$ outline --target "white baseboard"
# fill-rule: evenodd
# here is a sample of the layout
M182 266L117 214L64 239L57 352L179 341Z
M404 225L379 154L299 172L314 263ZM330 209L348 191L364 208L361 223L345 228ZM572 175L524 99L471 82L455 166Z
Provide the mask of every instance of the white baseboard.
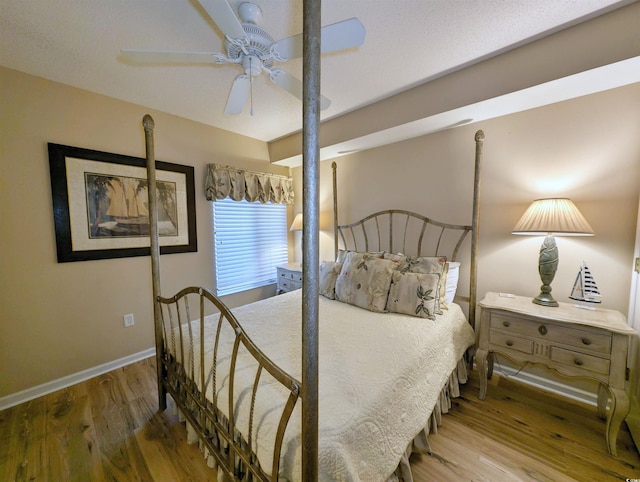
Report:
M0 398L0 411L30 400L37 398L108 372L156 355L154 347L101 365L66 376L4 397Z
M85 370L0 398L0 411L19 404L67 387L155 355L155 347ZM595 394L566 385L556 381L525 372L519 372L512 367L495 364L494 373L563 396L597 407L597 398Z
M558 381L541 377L530 373L523 372L519 372L515 369L511 367L502 365L498 367L497 363L494 367L494 373L498 374L535 387L581 402L597 407L597 394L589 392L566 385Z

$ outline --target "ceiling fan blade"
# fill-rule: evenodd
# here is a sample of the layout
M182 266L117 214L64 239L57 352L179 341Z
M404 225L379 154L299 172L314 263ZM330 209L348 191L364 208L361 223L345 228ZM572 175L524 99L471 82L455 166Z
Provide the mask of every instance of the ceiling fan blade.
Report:
M299 99L303 100L303 82L281 69L274 69L270 71L269 77L271 81ZM332 101L321 95L320 98L320 109L323 110L329 107Z
M360 46L364 43L366 32L362 23L356 18L352 18L347 20L326 26L321 29L321 52L326 53Z
M364 43L366 32L362 23L356 18L350 19L322 27L321 32L321 53L327 53L344 49L358 47ZM302 33L275 42L272 47L283 60L285 60L302 57L303 51Z
M205 52L192 52L170 51L144 50L121 49L121 56L126 60L137 62L162 63L203 63L207 64L214 63L224 63L219 60L225 57L220 54Z
M234 39L246 39L246 34L242 26L235 13L232 9L227 0L197 0L211 18L225 35Z
M240 74L235 79L230 92L225 108L224 113L230 115L240 114L244 107L250 94L250 88L251 88L249 75L244 74Z

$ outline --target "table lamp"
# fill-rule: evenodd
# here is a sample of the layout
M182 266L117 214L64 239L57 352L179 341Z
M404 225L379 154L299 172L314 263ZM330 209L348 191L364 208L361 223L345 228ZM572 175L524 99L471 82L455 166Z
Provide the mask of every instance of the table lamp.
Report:
M546 235L540 250L539 257L539 272L542 283L540 294L531 301L542 306L558 307L558 303L551 294L551 285L557 269L559 260L558 251L554 235L567 236L594 236L594 231L572 201L566 198L536 199L525 212L514 228L511 234L526 235Z
M296 214L296 215L290 227L289 231L302 231L303 227L303 215L301 211L300 213ZM300 266L302 266L302 262L301 260Z
M292 231L301 231L303 228L303 215L302 213L298 213L295 217L291 225L289 230Z

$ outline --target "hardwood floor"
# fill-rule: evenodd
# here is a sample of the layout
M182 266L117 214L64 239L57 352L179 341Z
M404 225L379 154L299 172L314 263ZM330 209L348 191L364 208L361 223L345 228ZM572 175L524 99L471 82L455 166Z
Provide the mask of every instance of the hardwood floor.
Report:
M462 396L455 400L451 411L445 416L437 434L430 436L432 456L421 455L412 461L414 475L420 480L531 481L616 481L640 478L640 459L625 423L620 431L617 446L618 455L614 458L608 454L605 439L605 421L598 418L595 407L565 399L517 382L495 376L489 384L486 400L482 401L477 398L479 387L477 374L474 370L471 381L462 389Z
M150 358L74 386L0 412L0 481L215 481L215 473L207 467L197 447L187 444L185 428L170 411L157 413L154 358ZM612 457L607 454L604 436L605 422L597 418L595 408L566 400L511 381L494 377L485 401L477 400L478 384L475 371L438 431L430 437L432 455L413 456L412 461L415 482L464 480L483 481L618 481L640 477L640 456L633 445L628 431L624 425L618 439L618 457Z

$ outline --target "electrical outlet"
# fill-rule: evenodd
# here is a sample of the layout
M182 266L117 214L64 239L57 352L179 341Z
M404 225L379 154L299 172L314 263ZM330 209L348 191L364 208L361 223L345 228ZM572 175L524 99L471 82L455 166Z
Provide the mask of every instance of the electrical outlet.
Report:
M123 316L124 322L124 326L126 327L130 327L134 325L135 324L134 315L131 313Z

